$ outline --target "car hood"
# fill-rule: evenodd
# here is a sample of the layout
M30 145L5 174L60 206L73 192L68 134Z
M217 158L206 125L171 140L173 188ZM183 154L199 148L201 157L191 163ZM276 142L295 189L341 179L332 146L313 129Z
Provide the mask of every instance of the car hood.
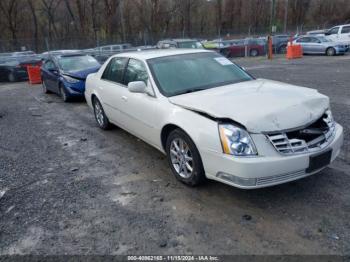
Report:
M82 70L76 71L64 71L63 74L66 75L73 77L78 79L85 80L89 74L97 72L99 70L100 66L96 67L95 67Z
M245 126L248 131L255 133L277 131L300 127L313 121L318 119L325 111L329 106L329 98L321 94L316 90L264 79L258 79L239 83L176 96L170 97L169 101L174 104L187 109L208 115L215 118L228 118Z

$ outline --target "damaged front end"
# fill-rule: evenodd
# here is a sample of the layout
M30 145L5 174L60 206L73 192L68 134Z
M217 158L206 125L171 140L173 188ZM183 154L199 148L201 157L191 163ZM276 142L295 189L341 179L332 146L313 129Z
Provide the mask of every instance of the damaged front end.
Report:
M327 110L322 116L315 121L303 127L292 130L280 132L267 133L266 135L276 150L280 153L284 155L297 154L303 153L314 152L321 150L329 145L332 141L334 137L335 133L335 123L333 119L331 111Z

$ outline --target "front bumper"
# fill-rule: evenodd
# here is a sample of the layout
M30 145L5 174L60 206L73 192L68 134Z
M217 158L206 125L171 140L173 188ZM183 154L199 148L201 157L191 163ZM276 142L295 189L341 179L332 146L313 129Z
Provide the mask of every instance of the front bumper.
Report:
M264 135L254 135L253 139L259 151L259 156L255 157L237 157L216 152L209 151L201 153L202 158L207 178L216 180L235 187L246 189L251 189L271 186L288 182L312 175L322 170L323 168L307 174L306 170L309 166L309 162L310 156L316 155L326 151L332 149L331 163L339 155L343 140L343 127L336 123L334 139L328 146L317 152L300 154L286 156L279 153L275 150L270 142Z
M348 51L348 48L344 47L335 47L336 53L337 54L343 54Z
M85 87L85 81L81 80L79 82L75 83L70 83L66 81L64 81L64 85L66 89L66 91L69 97L84 97Z

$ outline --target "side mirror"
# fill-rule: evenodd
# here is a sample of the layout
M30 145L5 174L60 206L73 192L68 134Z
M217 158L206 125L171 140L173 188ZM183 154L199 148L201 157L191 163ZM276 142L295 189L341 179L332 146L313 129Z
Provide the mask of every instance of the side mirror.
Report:
M326 37L327 36L332 34L328 31L326 32L325 33Z
M48 70L50 71L50 72L54 74L58 74L58 70L54 68Z
M146 88L147 88L145 83L142 81L132 81L134 82L129 82L128 85L128 90L133 93L146 93Z

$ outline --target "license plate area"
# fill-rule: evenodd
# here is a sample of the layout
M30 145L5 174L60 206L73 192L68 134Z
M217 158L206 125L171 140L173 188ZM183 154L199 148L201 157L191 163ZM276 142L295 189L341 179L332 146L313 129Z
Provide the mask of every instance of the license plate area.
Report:
M310 173L317 170L322 168L330 164L331 160L332 152L332 150L328 150L328 151L320 153L321 154L310 156L309 161L309 166L306 170L306 173Z

